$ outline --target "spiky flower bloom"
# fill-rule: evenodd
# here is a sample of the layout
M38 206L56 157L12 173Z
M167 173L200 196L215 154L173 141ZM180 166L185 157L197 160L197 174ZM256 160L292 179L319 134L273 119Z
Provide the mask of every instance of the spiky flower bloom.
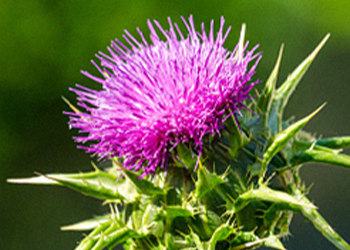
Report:
M101 157L124 157L124 165L128 168L141 169L145 174L154 173L158 167L166 167L173 148L180 143L189 143L200 156L203 144L203 140L206 136L218 133L223 129L223 122L231 113L235 114L244 106L243 101L249 98L248 93L255 83L250 81L260 58L259 53L254 55L257 46L249 51L237 47L233 52L222 47L231 28L224 30L224 18L221 19L220 28L216 36L214 34L214 24L212 20L209 35L205 31L203 23L201 33L195 30L192 15L187 22L183 17L183 22L187 29L188 34L183 34L177 25L172 23L169 18L169 30L164 30L158 22L154 22L165 39L161 39L152 23L148 22L151 42L147 42L139 28L140 42L126 31L124 37L128 46L117 40L109 48L110 55L101 54L97 56L101 61L102 69L95 64L104 78L98 78L86 72L82 72L102 85L102 91L92 90L79 85L71 91L77 93L79 101L78 105L86 109L87 113L71 113L70 125L88 135L75 138L80 142L92 142L89 147L83 146L87 151L95 153ZM248 69L248 64L258 57L254 64Z
M306 196L307 192L299 175L300 166L310 162L324 163L350 168L350 156L340 153L339 149L350 147L350 136L319 139L302 130L319 109L310 115L293 123L283 120L283 111L290 97L328 36L321 43L289 76L281 86L276 89L276 84L282 49L276 64L262 91L254 101L247 94L255 83L250 81L260 55L247 50L244 40L244 27L236 49L231 52L222 48L228 32L223 32L223 18L218 34L214 39L213 23L208 36L203 29L199 35L195 31L191 17L188 23L184 20L189 34L185 37L170 21L170 31L165 31L156 23L165 39L161 41L150 23L152 45L148 44L140 32L142 44L127 33L125 37L131 50L118 41L112 45L111 56L101 56L103 80L86 74L103 85L101 91L90 90L83 87L75 91L79 97L79 105L86 109L87 113L78 112L72 115L71 125L88 135L77 140L84 142L93 141L87 150L103 157L112 157L112 167L87 173L71 174L55 174L9 181L19 183L63 185L110 204L111 210L108 214L65 227L65 230L91 231L79 244L75 250L101 250L121 245L127 250L245 250L258 248L262 246L280 250L285 249L280 239L289 235L289 226L294 213L301 212L337 249L350 250L350 246L333 230ZM155 170L168 164L168 172ZM250 70L247 64L257 58Z

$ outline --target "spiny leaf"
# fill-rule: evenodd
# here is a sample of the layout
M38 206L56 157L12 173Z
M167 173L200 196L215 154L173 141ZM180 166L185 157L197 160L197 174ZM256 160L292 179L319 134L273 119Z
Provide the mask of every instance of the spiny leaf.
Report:
M111 227L106 230L107 231L102 233L102 235L98 237L98 240L94 246L91 250L102 250L106 248L107 247L111 249L117 245L121 243L126 242L129 238L138 236L137 233L130 229L125 227L123 228L116 229L112 227Z
M279 204L272 204L265 212L263 217L265 228L266 229L271 229L272 226L278 221L279 217L278 215L279 215L281 208L280 210Z
M116 175L102 171L97 170L97 171L88 173L70 174L55 174L43 175L38 177L34 177L22 179L10 179L7 181L12 183L31 184L37 184L58 185L62 185L89 196L100 199L111 200L125 200L125 197L118 192L118 188L119 188L123 181L119 180L120 178Z
M280 235L289 235L289 226L292 220L293 216L293 211L283 211L281 216L277 222L274 228L275 231L278 230Z
M266 186L262 185L257 189L253 189L246 192L239 196L236 201L235 206L235 211L238 212L253 201L262 201L274 203L283 205L287 209L295 211L300 211L303 206L311 206L314 208L316 207L313 205L308 203L304 203L292 196L287 193L281 191L277 191L269 188Z
M193 219L192 219L190 223L190 228L194 230L193 231L199 235L202 240L209 240L212 236L212 235L217 228L222 225L223 222L219 215L214 212L210 210L207 210L202 213L201 213Z
M282 244L276 236L272 235L268 237L260 239L252 232L241 232L235 237L233 241L233 246L235 246L229 249L234 250L240 250L251 249L255 248L259 246L264 246L273 248L281 250L285 250L284 246Z
M92 231L89 235L85 237L75 249L76 250L91 250L97 241L98 236L111 225L112 221L113 220L109 220L104 223L101 224Z
M283 245L277 236L273 235L268 236L270 237L264 238L263 244L264 246L272 248L281 250L285 250L284 246Z
M187 250L203 250L205 249L199 236L195 233L194 233L192 229L190 227L190 234L183 234L180 231L180 234L182 234L184 238L187 246L190 245L190 247L184 247L178 248L176 249ZM194 246L196 247L193 247Z
M291 216L289 215L294 211L290 211L290 206L282 203L275 203L270 206L265 212L263 216L264 224L264 225L263 229L272 232L270 231L274 231L275 228L278 228L280 234L283 235L283 233L288 233L288 227L290 223Z
M140 231L141 232L145 234L151 234L160 238L163 233L164 229L164 225L162 221L155 219L160 216L159 215L160 211L158 210L156 206L151 203L149 203L146 207L142 214L142 227Z
M208 248L208 250L215 250L216 245L218 241L226 240L228 236L232 234L234 232L233 227L225 224L223 225L222 225L215 230L210 240L207 244Z
M340 250L350 250L350 246L341 236L337 234L324 218L320 215L316 209L309 206L304 206L301 211L304 216L313 223L314 227L321 232L324 237L325 237ZM302 200L303 204L304 203L312 204L305 196L301 194L299 190L295 190L295 194L296 198Z
M274 98L275 105L279 114L282 114L283 110L287 103L291 95L304 75L314 59L325 43L328 39L330 35L331 34L327 34L321 42L309 56L290 74L287 79L276 91Z
M75 250L101 250L107 248L112 248L117 245L125 242L130 238L139 238L143 236L135 231L125 226L116 216L110 215L108 220L102 223L97 227L87 236L83 240L78 246Z
M143 225L142 224L143 213L145 209L143 206L141 208L140 204L135 202L136 203L131 204L132 210L132 212L127 224L128 227L133 228L138 231L140 231L141 230Z
M263 160L261 170L260 183L262 183L264 175L266 171L267 166L271 160L281 149L285 147L290 140L295 136L297 132L301 130L313 116L314 116L322 109L324 105L318 108L318 109L308 116L291 125L287 128L276 135L275 136L273 141L266 151L263 156Z
M293 156L291 160L291 165L294 166L299 165L303 163L310 162L318 162L350 168L350 156L333 152L330 152L322 150L317 150L312 149L300 152Z
M188 146L180 143L180 144L177 145L174 152L174 159L176 159L175 163L177 163L177 166L182 167L186 167L190 169L194 169L196 165L197 161L197 160L192 151ZM176 154L175 152L176 150Z
M166 216L167 218L184 217L193 217L194 215L193 211L189 210L189 209L178 206L170 205L165 207L166 211Z
M342 137L337 137L320 139L316 141L316 145L318 145L331 148L334 149L343 149L349 147L350 147L350 136L346 136Z
M205 195L208 192L212 190L218 185L224 182L223 178L214 173L211 173L204 167L203 166L200 161L199 161L198 178L196 185L196 198L199 199Z
M237 157L238 151L244 144L248 144L250 142L249 141L246 135L241 131L236 119L233 114L232 110L230 110L231 114L232 112L231 119L227 119L225 122L225 127L229 130L225 133L224 131L223 133L226 134L229 141L229 147L227 147L228 154L233 158Z
M114 161L121 169L125 175L133 184L139 193L142 194L149 196L160 194L164 194L165 190L157 186L150 181L144 178L141 178L141 175L125 168L118 162Z
M195 244L196 248L196 249L200 250L204 250L202 242L199 236L192 231L191 232L190 236L193 243Z
M282 45L280 49L280 50L277 61L272 72L267 81L265 87L263 91L259 97L257 104L258 110L260 110L264 115L264 120L266 125L266 120L269 115L274 94L277 80L278 73L284 46Z
M238 232L234 238L231 243L231 249L233 250L237 250L250 249L255 246L261 244L261 240L252 232L244 232L240 231L242 232Z

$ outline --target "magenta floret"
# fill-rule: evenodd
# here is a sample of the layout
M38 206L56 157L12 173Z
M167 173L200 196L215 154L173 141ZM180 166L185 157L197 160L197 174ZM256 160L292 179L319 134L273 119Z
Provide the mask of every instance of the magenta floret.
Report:
M195 31L192 15L188 21L182 18L189 34L183 35L178 26L169 20L169 30L164 30L157 21L148 21L151 36L150 43L144 38L142 31L138 30L142 42L138 41L126 31L124 37L128 46L117 40L111 44L108 55L101 53L96 57L101 61L101 68L94 63L104 78L98 78L86 72L82 73L102 85L102 90L94 90L78 85L72 91L78 95L78 105L87 111L79 113L70 113L70 127L78 129L83 135L75 137L76 141L82 143L89 142L87 146L78 146L90 153L96 153L101 159L116 156L124 158L124 164L127 168L137 170L141 169L144 175L152 173L159 167L166 167L170 151L179 143L191 143L197 151L201 153L204 136L218 134L223 127L225 116L230 109L235 115L244 106L243 101L249 97L249 92L256 82L250 82L260 57L260 53L254 54L257 46L248 52L247 43L243 51L238 51L238 46L232 52L222 47L231 28L224 31L224 18L221 19L220 28L215 37L212 20L209 35L205 32L203 23L201 32ZM153 25L158 28L165 39L160 39ZM254 59L256 61L248 70L248 64Z

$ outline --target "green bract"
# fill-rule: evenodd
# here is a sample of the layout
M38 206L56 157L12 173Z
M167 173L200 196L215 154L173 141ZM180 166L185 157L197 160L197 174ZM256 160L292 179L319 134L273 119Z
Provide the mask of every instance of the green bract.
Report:
M112 160L113 168L78 174L53 174L24 179L13 179L9 182L35 184L62 185L110 204L112 210L108 214L61 228L65 230L91 231L80 243L75 250L94 250L111 249L121 243L127 250L196 249L208 250L223 249L237 250L252 249L264 246L276 249L285 249L280 239L289 234L289 227L293 214L300 212L331 242L339 249L349 250L350 246L332 229L319 213L317 207L306 198L306 191L298 174L302 163L317 162L350 168L350 157L340 153L339 149L350 146L350 137L342 137L318 139L301 129L320 109L300 120L291 124L282 119L284 109L291 95L315 57L328 38L328 34L316 49L300 64L280 87L276 89L277 76L282 54L281 50L276 65L256 102L245 103L255 114L248 111L242 111L242 116L238 118L239 128L235 119L227 119L224 125L228 129L210 139L210 149L204 149L200 159L193 156L190 146L185 144L178 145L176 149L177 157L189 167L184 169L183 164L173 163L177 166L168 166L168 173L160 172L140 178L142 173L135 173L122 167L122 161L116 158ZM240 40L240 48L244 47L244 28Z

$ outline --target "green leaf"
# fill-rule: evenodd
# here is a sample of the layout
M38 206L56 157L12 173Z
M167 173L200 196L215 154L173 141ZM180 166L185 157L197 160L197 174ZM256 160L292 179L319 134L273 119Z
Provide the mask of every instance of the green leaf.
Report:
M76 250L85 250L98 249L97 247L96 249L96 244L100 241L101 237L105 235L109 232L113 230L117 230L124 227L122 223L114 216L111 215L107 221L103 223L102 223L92 231L89 235L85 237L77 247Z
M149 196L160 194L160 195L165 194L165 190L157 186L150 181L144 178L141 178L141 175L125 168L118 163L118 165L122 170L125 175L132 183L138 192L138 193Z
M197 158L189 147L186 145L179 143L176 147L174 151L174 159L178 159L174 162L180 167L186 167L190 169L194 169L196 165L197 161ZM177 161L180 160L181 162Z
M289 226L292 221L293 215L293 211L283 211L281 216L277 222L274 228L275 229L275 233L278 229L278 234L282 236L289 235L290 235L289 228Z
M160 237L163 235L164 231L164 226L163 221L158 220L155 218L159 217L160 212L156 206L151 203L149 203L146 207L144 211L142 211L142 227L140 231L141 232L147 235L147 234L151 234Z
M249 139L247 137L244 132L240 131L240 128L233 114L231 114L231 119L227 119L225 122L225 126L228 131L227 132L223 131L224 136L228 138L229 143L229 147L225 148L231 157L234 158L236 157L240 148L244 145L249 143ZM233 112L230 110L231 113Z
M263 91L259 97L257 104L258 110L264 114L264 117L265 125L270 112L276 85L278 73L284 46L282 45L280 49L280 50L277 61L272 72L267 81L265 87Z
M284 236L289 234L289 226L291 222L293 216L293 212L295 212L298 210L291 209L287 206L283 204L272 204L265 212L263 216L263 220L264 222L263 227L259 228L259 232L273 232L280 237L280 236ZM300 212L300 210L297 211Z
M343 149L349 147L350 147L350 136L345 136L343 137L337 137L320 139L316 141L316 145L327 147L333 149Z
M299 209L291 209L290 206L282 203L275 203L270 206L265 212L263 216L264 226L262 229L271 232L276 232L277 229L279 235L283 235L288 233L289 229L288 228L292 218L293 212L300 211Z
M99 235L106 229L107 229L110 224L108 223L103 223L98 227L93 230L89 235L85 237L75 249L76 250L91 250L97 241Z
M276 91L276 93L274 97L274 106L276 107L280 117L281 119L284 108L286 105L291 95L294 91L302 78L313 61L318 53L329 38L330 34L327 34L323 40L321 42L309 56L290 74L287 79Z
M123 200L127 199L117 191L123 182L118 175L113 174L98 170L94 171L96 172L73 174L53 174L43 175L38 177L34 177L21 179L9 179L8 182L13 183L27 184L52 185L60 185L65 186L74 190L95 198L106 200Z
M213 234L209 242L208 243L208 250L215 250L216 245L218 241L226 240L234 231L232 227L233 226L226 225L222 225L216 229Z
M166 211L166 216L167 218L184 217L193 217L194 215L194 213L188 209L180 206L176 206L170 205L165 207Z
M198 178L196 185L196 198L199 199L205 195L208 192L212 190L218 185L224 182L223 178L214 173L210 173L208 169L204 167L203 166L200 161L199 161Z
M186 248L182 248L180 249L187 250L195 250L193 249L200 250L204 250L204 248L201 240L199 236L191 230L189 235L185 235L185 239L188 244L192 246L193 246L194 244L195 248L191 247Z
M278 238L276 236L272 235L268 237L260 239L252 232L241 232L234 238L231 250L239 250L252 249L260 246L264 246L273 248L281 250L285 250L284 246L282 244Z
M329 152L327 151L310 149L305 151L300 152L293 156L290 162L292 166L301 165L299 164L310 162L316 162L323 163L340 166L348 168L350 168L350 156L333 152Z
M261 240L252 232L238 232L234 238L231 243L231 250L239 250L250 249L255 246L260 245L261 245Z
M279 214L281 214L281 210L284 209L284 206L279 204L272 204L265 212L263 217L265 229L266 227L270 232L274 224L278 223L277 222L280 218Z
M91 250L102 250L106 248L106 247L110 248L110 249L119 244L125 242L132 236L134 232L131 230L125 227L126 228L115 229L111 227L107 230L101 235L98 240L94 246Z
M193 232L191 232L191 238L195 245L197 250L204 250L202 242L199 236Z
M246 192L241 195L236 199L235 208L235 212L239 211L249 204L254 201L261 201L270 202L275 204L279 204L286 209L296 211L301 211L302 207L307 206L311 206L315 209L314 205L308 203L304 203L292 196L287 193L281 191L277 191L269 188L266 186L262 185L257 189L253 189Z
M301 211L304 216L313 223L314 227L319 231L320 231L325 238L326 238L339 249L342 250L350 250L350 246L341 236L337 234L324 218L320 215L316 209L311 207L312 206L304 206ZM304 203L312 204L305 196L301 194L299 190L296 190L295 194L296 198L302 200L303 204Z
M265 172L266 172L267 166L271 160L281 149L285 147L290 140L297 134L297 132L301 130L313 116L314 116L322 109L324 105L318 108L318 109L308 116L291 125L287 128L276 135L275 136L271 144L267 149L263 156L263 160L261 170L260 183L262 183Z
M277 236L273 235L271 235L268 237L263 239L263 244L264 246L272 248L281 250L285 250L284 246L283 245Z
M110 215L108 220L102 223L97 227L87 236L83 239L76 249L77 250L102 250L106 248L112 248L119 244L124 243L130 238L139 238L145 236L142 234L140 234L133 230L125 226L125 224L121 221L120 221L116 215Z
M128 221L127 225L132 228L138 231L140 231L142 230L143 222L142 224L143 215L145 207L141 204L138 202L134 202L136 203L131 204L132 210L130 218Z

